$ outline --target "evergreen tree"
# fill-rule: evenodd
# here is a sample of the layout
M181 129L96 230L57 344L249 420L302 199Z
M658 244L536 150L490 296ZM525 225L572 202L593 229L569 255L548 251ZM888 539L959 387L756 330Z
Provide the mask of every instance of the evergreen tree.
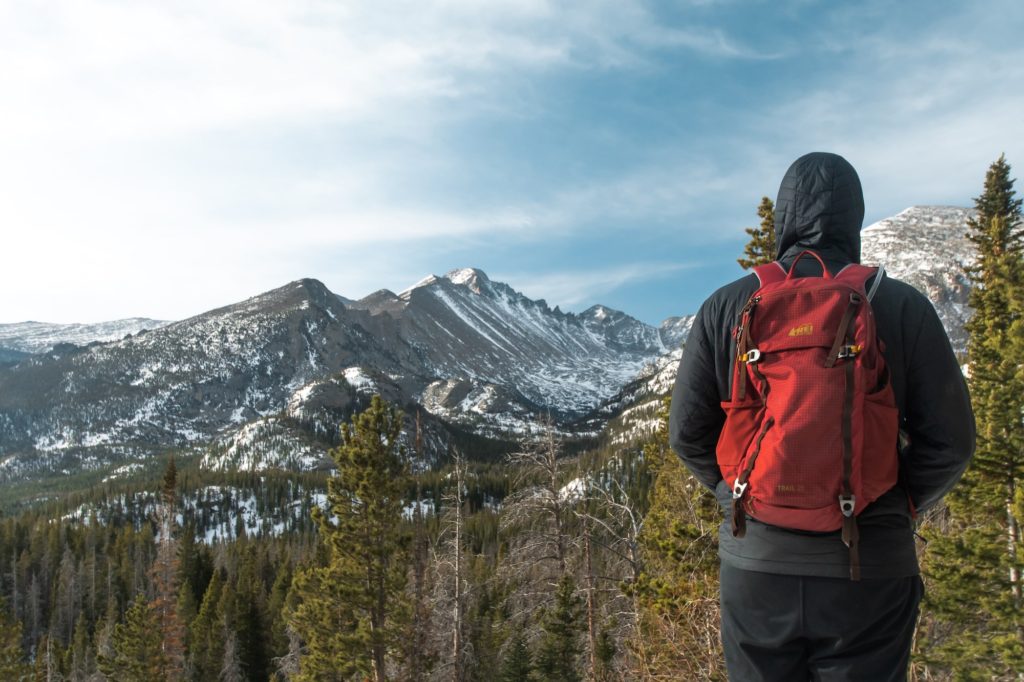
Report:
M21 623L8 616L6 605L0 598L0 679L9 680L19 680L29 674L30 669L25 659L25 654L21 645L22 633Z
M665 398L658 433L644 448L644 457L655 479L650 494L650 505L639 540L642 567L635 584L628 587L636 602L636 629L630 643L638 676L649 679L725 679L724 663L719 641L717 531L721 516L716 500L685 468L668 446L667 426L670 400Z
M745 228L745 232L751 237L745 248L745 257L736 260L744 270L763 264L769 263L775 260L777 247L774 220L774 205L771 199L765 195L758 206L757 213L761 220L758 228Z
M156 515L159 532L156 556L151 572L155 595L152 606L156 614L162 641L161 648L168 665L166 676L169 680L180 680L184 672L185 654L186 624L181 620L178 610L178 582L180 564L178 543L175 536L176 524L177 468L172 454L164 473Z
M582 599L576 594L575 583L571 576L565 575L560 579L555 595L555 606L543 614L541 625L543 633L540 640L536 663L538 678L544 682L579 682L580 676L578 662L581 652L579 639L583 627L582 620Z
M80 616L77 621L70 650L70 664L69 679L73 682L86 682L94 670L95 666L95 660L94 651L84 618Z
M968 381L977 423L977 451L960 485L947 497L948 515L945 525L932 530L925 570L930 580L927 598L935 617L946 626L934 630L930 660L954 669L959 679L1000 679L1024 668L1024 604L1022 600L1020 523L1022 516L1022 477L1024 470L1024 372L1021 360L1024 344L1024 226L1021 222L1021 199L1015 198L1009 165L1002 155L987 171L982 195L975 199L977 213L968 223L968 238L977 246L977 260L968 273L974 284L969 301L975 312L968 324Z
M354 651L363 637L358 631L358 619L347 599L350 591L344 583L351 576L345 575L335 561L325 566L313 566L297 569L293 581L286 614L287 625L302 641L302 654L299 660L299 673L293 679L303 682L343 682L364 677L369 667L364 652Z
M268 670L269 660L267 655L265 618L263 610L265 599L262 585L256 573L255 551L250 547L240 562L234 590L230 591L233 598L232 622L227 625L237 638L236 647L237 657L246 676L250 679L266 679Z
M287 631L287 624L284 616L288 592L291 587L293 576L290 564L286 559L278 570L268 598L267 611L269 618L269 628L268 637L270 658L282 657L287 653L289 642Z
M501 671L500 682L531 682L532 678L532 660L523 631L519 630L513 637L506 652Z
M140 595L132 604L126 613L124 622L117 625L114 629L111 645L114 653L110 656L100 655L98 662L98 668L106 677L125 682L149 682L166 679L168 662L163 650L161 633L157 613Z
M219 609L223 590L224 578L221 570L215 570L205 593L198 614L192 623L189 634L191 667L200 680L215 680L219 673L224 651L223 632L223 616Z
M327 565L298 572L293 586L297 603L289 622L306 643L309 655L302 660L300 680L338 680L339 671L346 671L340 679L350 674L367 675L376 682L387 680L387 665L402 651L401 635L408 616L407 599L404 593L407 567L407 534L402 517L409 480L407 465L399 440L402 423L400 414L379 396L374 396L368 409L342 426L342 443L330 452L338 473L328 481L327 512L314 507L313 514L328 552Z

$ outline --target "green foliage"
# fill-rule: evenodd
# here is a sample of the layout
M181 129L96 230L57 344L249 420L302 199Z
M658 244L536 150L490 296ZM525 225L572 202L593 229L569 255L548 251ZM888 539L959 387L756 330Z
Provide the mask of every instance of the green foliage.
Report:
M224 655L223 646L224 632L223 615L219 609L223 592L224 578L221 571L215 571L207 587L197 616L192 622L189 635L189 640L191 651L191 665L200 679L216 679Z
M85 618L80 616L76 622L72 644L69 650L70 680L86 680L95 668L95 657Z
M1015 198L1009 165L1002 155L987 171L982 195L975 199L977 215L969 221L968 237L978 248L977 262L968 272L974 284L969 301L975 312L968 324L968 379L978 430L976 455L962 482L947 498L948 516L929 529L929 549L925 565L928 584L927 603L935 620L925 647L925 660L954 671L957 679L991 679L1024 669L1024 605L1021 594L1021 485L1024 472L1024 374L1020 360L1024 351L1024 231L1021 221L1021 199Z
M107 677L128 682L148 682L159 679L166 679L168 662L162 651L161 635L156 613L141 595L133 601L125 616L125 621L115 626L111 644L113 651L112 656L100 655L97 668Z
M302 660L300 680L346 679L355 675L371 676L379 682L386 679L387 664L401 649L401 636L408 612L405 592L408 534L401 517L409 484L407 466L400 443L401 415L376 395L369 408L342 427L342 443L330 452L338 471L328 483L327 502L329 511L312 510L328 553L326 566L313 566L298 570L293 587L295 603L288 620L305 643L308 653Z
M758 206L757 213L762 220L757 228L745 228L746 233L750 236L750 240L745 247L745 257L736 260L744 270L763 264L767 264L775 260L777 248L774 221L774 205L771 199L765 195Z
M583 600L576 594L575 583L571 576L565 574L559 581L555 594L555 605L542 615L541 622L542 635L538 647L535 668L538 680L545 682L578 682L581 678L578 660L581 653L580 638L582 627L582 608Z
M695 480L667 445L667 422L670 399L665 398L659 432L644 448L645 458L654 476L650 505L639 540L643 565L636 584L630 588L637 601L638 634L630 644L645 676L657 679L721 679L725 675L718 639L718 579L717 534L721 513L714 497Z
M25 654L21 646L22 634L21 624L17 621L10 618L7 612L6 605L0 599L0 678L7 680L17 680L28 674L30 669L25 659Z
M526 640L525 635L520 629L512 638L503 661L499 680L503 682L529 682L535 678L532 677L533 665L532 658Z

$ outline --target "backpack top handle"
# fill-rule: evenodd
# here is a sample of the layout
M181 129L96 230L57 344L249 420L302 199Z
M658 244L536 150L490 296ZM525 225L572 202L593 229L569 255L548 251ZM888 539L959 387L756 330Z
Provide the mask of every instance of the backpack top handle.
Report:
M829 272L823 260L816 252L810 250L806 250L798 254L790 267L790 269L786 279L788 280L793 278L795 274L797 264L802 257L809 254L812 256L818 261L822 268L822 277L829 280L833 278Z

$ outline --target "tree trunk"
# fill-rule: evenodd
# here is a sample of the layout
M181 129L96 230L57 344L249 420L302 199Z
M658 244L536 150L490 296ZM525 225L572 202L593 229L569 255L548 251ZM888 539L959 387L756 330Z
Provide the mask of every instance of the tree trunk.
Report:
M588 515L583 515L584 526L583 530L587 588L586 589L586 603L588 634L589 675L591 680L598 680L596 646L597 639L596 632L595 603L594 599L595 587L595 578L592 564L591 541L591 527Z

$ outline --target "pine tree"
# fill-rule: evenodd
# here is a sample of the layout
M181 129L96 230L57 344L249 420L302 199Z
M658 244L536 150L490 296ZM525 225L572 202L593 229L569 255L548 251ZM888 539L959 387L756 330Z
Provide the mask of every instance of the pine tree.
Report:
M21 642L22 636L21 623L8 616L6 605L0 598L0 679L13 681L21 679L29 674L30 668L26 661Z
M203 680L216 679L223 657L223 617L219 610L223 590L224 578L221 570L215 570L206 590L198 614L190 626L189 641L191 646L190 657L190 666L195 672L198 678Z
M504 682L529 682L533 679L532 674L533 667L532 658L523 632L519 630L512 638L502 664L500 680Z
M374 396L368 409L342 426L342 443L330 452L338 471L328 482L327 513L315 507L313 513L328 554L326 567L313 567L297 572L293 588L297 602L288 621L305 642L309 654L302 660L300 680L344 679L354 675L368 675L376 682L387 680L387 665L402 651L401 635L409 614L404 589L406 580L408 540L402 517L409 477L407 464L399 440L402 424L401 415L379 396Z
M663 402L659 432L644 447L645 460L654 476L649 508L639 540L642 567L635 584L628 586L637 603L637 622L635 632L629 643L634 655L637 676L646 679L724 679L725 673L719 639L717 531L721 516L716 500L685 468L668 446L667 425L670 399Z
M84 617L80 616L77 620L70 650L70 672L69 679L73 682L85 682L93 672L95 667L94 652Z
M765 195L758 206L757 213L761 220L759 228L745 228L745 232L751 237L745 248L745 257L736 260L744 270L763 264L767 264L775 260L777 247L774 220L774 205L771 199Z
M536 659L536 670L539 680L546 682L579 682L580 676L578 662L581 652L579 639L583 628L582 617L583 601L576 593L574 580L567 574L560 579L556 590L554 607L543 614L541 625L543 633L539 643L539 648Z
M179 680L184 675L186 626L178 614L178 579L180 563L176 535L177 468L172 454L164 474L155 518L159 529L156 558L151 571L155 595L152 606L156 614L162 641L162 652L169 666L165 674L167 680Z
M269 658L278 658L287 655L289 642L287 630L287 625L284 615L288 592L292 584L293 576L290 562L285 560L278 570L268 598L267 611L270 621L267 636L269 644Z
M233 604L231 609L232 621L226 625L237 638L236 647L237 655L246 676L251 679L266 679L269 663L266 638L267 630L263 608L265 601L262 585L257 574L255 552L250 547L240 562L234 590L229 591L233 598Z
M1024 462L1024 373L1020 359L1024 350L1024 226L1021 222L1021 199L1015 198L1009 165L1002 155L987 171L982 195L974 200L977 212L968 224L968 238L977 246L977 260L968 273L974 284L969 301L975 312L968 324L968 381L977 423L977 451L960 485L947 497L948 517L944 526L932 530L925 572L930 579L927 601L942 627L934 628L928 659L953 669L961 679L992 679L1024 669L1024 605L1022 601L1020 524Z
M125 682L149 682L166 679L165 675L168 668L168 662L163 651L161 632L157 615L153 608L140 596L132 604L126 613L124 622L115 626L111 644L113 652L110 656L100 655L98 662L98 668L106 677Z

